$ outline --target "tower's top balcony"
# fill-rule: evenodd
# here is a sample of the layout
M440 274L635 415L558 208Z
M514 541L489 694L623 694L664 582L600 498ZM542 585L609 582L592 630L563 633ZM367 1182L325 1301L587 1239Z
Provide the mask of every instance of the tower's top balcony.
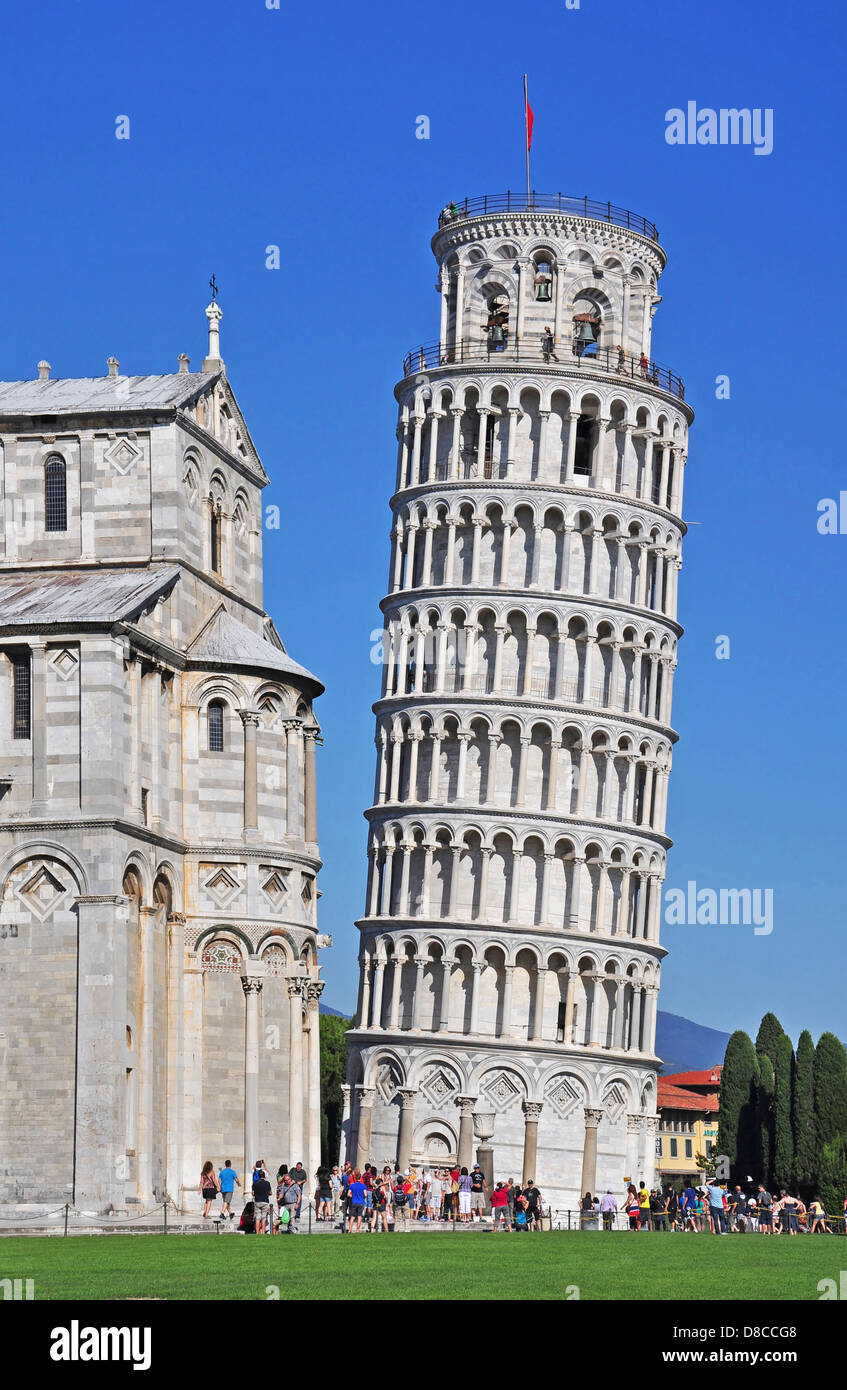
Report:
M502 331L495 343L490 333L476 338L464 338L455 343L437 343L419 346L410 350L403 359L403 380L440 368L448 368L463 364L486 365L508 371L518 364L544 366L564 374L582 376L611 376L653 386L681 400L685 400L685 387L681 378L668 367L651 360L646 354L630 355L620 347L603 347L591 342L584 350L566 345L556 345L542 333L533 341L512 342Z
M438 221L439 231L470 219L498 214L528 214L554 212L609 224L629 230L658 244L659 237L656 225L639 214L607 202L561 194L543 194L533 190L530 194L508 191L504 194L483 195L449 203L441 210Z

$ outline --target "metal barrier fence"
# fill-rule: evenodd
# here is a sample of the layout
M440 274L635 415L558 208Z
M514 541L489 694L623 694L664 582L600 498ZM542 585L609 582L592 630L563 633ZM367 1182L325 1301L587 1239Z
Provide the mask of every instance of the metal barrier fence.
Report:
M439 214L439 229L470 217L481 216L496 212L519 212L554 211L572 214L610 223L636 232L658 242L659 236L656 225L644 217L629 210L610 203L577 196L539 193L533 189L529 194L507 190L506 194L481 195L448 204Z
M454 343L430 343L414 347L404 356L402 368L404 378L441 367L470 363L487 362L505 366L510 363L552 364L581 374L594 371L653 385L684 400L685 388L682 379L668 367L651 360L642 365L640 358L623 354L618 347L596 347L577 356L569 344L562 343L556 347L525 337L521 342L511 338L501 345L494 345L484 336L478 339L464 338Z

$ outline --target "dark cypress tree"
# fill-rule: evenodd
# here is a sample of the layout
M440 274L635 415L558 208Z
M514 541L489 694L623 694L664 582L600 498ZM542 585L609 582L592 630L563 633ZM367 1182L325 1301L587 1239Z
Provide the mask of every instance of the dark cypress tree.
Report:
M785 1034L780 1022L772 1012L768 1012L762 1018L755 1044L756 1054L760 1060L765 1054L770 1058L772 1065L776 1067L776 1049L779 1038Z
M813 1072L815 1052L814 1043L808 1030L804 1030L799 1037L796 1055L793 1103L793 1125L795 1182L805 1198L815 1195L810 1191L815 1176L816 1152L816 1138L814 1116Z
M790 1190L794 1169L794 1149L792 1125L792 1106L794 1055L790 1038L783 1033L776 1045L776 1063L774 1069L775 1083L773 1113L773 1181L776 1190Z
M321 1116L321 1162L329 1167L338 1161L341 1136L341 1125L343 1109L341 1086L345 1079L347 1064L347 1031L353 1022L343 1016L320 1015L320 1064Z
M827 1032L821 1035L816 1048L813 1069L813 1093L815 1121L817 1168L819 1172L823 1147L847 1134L847 1050L834 1034Z
M775 1085L774 1070L769 1056L766 1052L759 1060L758 1111L759 1141L759 1176L766 1185L770 1184L773 1167L773 1105Z
M757 1179L760 1166L760 1133L758 1121L757 1091L759 1080L759 1069L753 1042L747 1034L739 1030L731 1034L726 1050L721 1077L719 1104L717 1149L718 1153L727 1155L730 1163L730 1181L746 1182L749 1175Z
M835 1230L842 1219L844 1197L847 1190L847 1136L842 1135L830 1143L824 1145L821 1151L818 1181L811 1195L819 1195L827 1214L836 1223Z

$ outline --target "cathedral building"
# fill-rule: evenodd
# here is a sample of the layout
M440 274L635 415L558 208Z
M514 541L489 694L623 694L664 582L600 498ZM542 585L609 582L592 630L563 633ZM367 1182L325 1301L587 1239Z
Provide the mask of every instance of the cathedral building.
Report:
M230 1158L242 1177L258 1157L316 1168L320 1158L319 1039L319 937L315 754L321 733L312 708L322 683L289 655L262 603L263 490L268 480L228 380L219 345L220 307L208 306L208 354L196 373L183 353L175 373L127 377L112 357L102 378L54 379L43 361L36 380L0 383L0 1120L0 1203L75 1207L86 1212L138 1212L170 1197L180 1210L197 1211L200 1166Z
M384 685L375 708L377 767L369 824L369 878L360 934L360 986L346 1094L346 1152L356 1161L472 1164L477 1152L496 1178L535 1179L552 1207L575 1207L580 1194L654 1178L658 1123L655 1027L661 962L660 909L668 840L665 824L672 747L671 698L678 643L677 580L681 562L683 481L691 413L680 377L653 359L652 329L666 257L653 224L630 211L585 199L504 195L470 200L444 209L432 242L440 294L439 340L408 353L397 389L399 446L384 615Z

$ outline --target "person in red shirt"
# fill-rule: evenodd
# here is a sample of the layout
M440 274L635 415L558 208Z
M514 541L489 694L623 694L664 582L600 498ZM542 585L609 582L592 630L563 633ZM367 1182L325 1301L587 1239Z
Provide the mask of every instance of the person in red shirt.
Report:
M512 1230L509 1222L508 1195L506 1185L499 1181L491 1195L491 1206L493 1222L493 1230L495 1234L499 1228L506 1232Z

